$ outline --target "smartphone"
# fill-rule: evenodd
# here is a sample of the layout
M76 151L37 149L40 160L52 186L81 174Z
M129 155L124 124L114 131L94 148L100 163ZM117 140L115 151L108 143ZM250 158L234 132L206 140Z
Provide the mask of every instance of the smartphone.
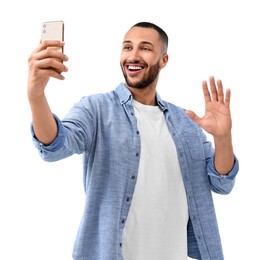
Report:
M41 38L43 40L55 40L64 41L64 22L60 20L61 21L47 21L42 23ZM62 47L60 48L57 49L62 52L64 51Z

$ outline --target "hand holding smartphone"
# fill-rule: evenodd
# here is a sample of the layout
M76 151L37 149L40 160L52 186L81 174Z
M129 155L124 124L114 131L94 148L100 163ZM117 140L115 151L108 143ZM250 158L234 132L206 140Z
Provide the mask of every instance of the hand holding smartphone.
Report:
M64 22L62 21L47 21L42 24L41 37L42 41L45 40L53 40L64 41ZM53 47L55 48L62 52L63 52L63 47L58 47L60 48Z

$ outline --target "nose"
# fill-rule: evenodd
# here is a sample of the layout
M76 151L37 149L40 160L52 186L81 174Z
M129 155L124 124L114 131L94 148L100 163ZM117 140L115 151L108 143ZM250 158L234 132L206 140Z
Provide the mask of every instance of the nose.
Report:
M139 50L138 48L134 48L129 52L129 56L128 60L135 62L133 61L139 61L140 59Z

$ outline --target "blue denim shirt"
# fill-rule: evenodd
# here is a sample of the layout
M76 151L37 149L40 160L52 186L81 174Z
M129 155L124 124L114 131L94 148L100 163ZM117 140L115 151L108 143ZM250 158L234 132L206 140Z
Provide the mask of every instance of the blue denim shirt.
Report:
M56 161L75 154L83 154L83 165L84 183L86 198L85 206L83 215L74 245L73 256L74 260L122 260L122 234L131 204L137 177L140 157L141 143L136 119L132 105L132 95L122 82L115 90L107 93L93 95L81 98L79 102L75 104L62 121L55 115L58 126L58 135L51 145L46 146L36 140L32 128L33 141L43 159L50 162ZM222 194L227 194L232 190L238 169L238 161L235 157L235 164L231 172L226 176L219 175L213 166L214 150L201 129L186 115L184 109L163 101L157 93L157 102L165 117L176 147L187 197L189 213L188 232L188 255L193 258L207 260L220 260L224 259L211 191Z

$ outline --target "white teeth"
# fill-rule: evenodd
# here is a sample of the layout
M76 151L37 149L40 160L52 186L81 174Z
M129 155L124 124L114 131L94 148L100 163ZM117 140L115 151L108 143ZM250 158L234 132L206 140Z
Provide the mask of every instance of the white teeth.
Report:
M130 64L129 69L133 70L137 70L142 69L142 67L136 66L131 66Z

